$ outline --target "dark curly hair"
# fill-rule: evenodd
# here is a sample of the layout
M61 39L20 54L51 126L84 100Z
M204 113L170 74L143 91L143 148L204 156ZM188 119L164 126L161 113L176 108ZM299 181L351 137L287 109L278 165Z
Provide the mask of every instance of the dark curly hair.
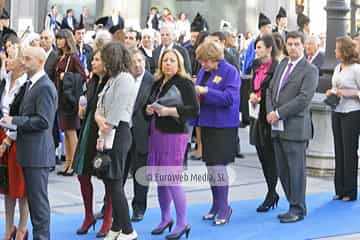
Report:
M117 41L112 41L104 46L101 51L101 58L104 64L106 70L110 77L114 77L118 75L119 73L124 72L129 72L131 61L131 57L129 52L123 45L123 44Z
M346 36L343 36L336 38L336 42L338 45L340 51L341 59L344 64L348 64L359 63L359 54L356 49L356 45L350 37Z

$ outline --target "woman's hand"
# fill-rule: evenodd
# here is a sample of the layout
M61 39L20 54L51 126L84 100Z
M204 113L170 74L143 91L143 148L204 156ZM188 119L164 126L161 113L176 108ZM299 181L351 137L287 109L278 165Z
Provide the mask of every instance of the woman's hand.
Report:
M78 114L80 119L83 120L85 118L86 108L87 107L81 106L79 103L79 109Z
M105 118L101 116L102 115L96 113L95 116L95 120L99 128L99 132L100 131L102 135L107 135L105 134L109 133L112 128L112 126L110 124L106 123L106 122Z
M154 114L154 109L151 105L147 105L146 108L146 113L149 117L150 116Z
M64 78L64 74L66 73L63 72L61 73L60 74L60 80L63 80Z
M102 152L104 149L104 138L100 136L99 136L97 140L96 149L100 152Z
M255 94L256 93L251 93L249 98L250 102L254 104L258 104L261 100L262 99Z
M357 90L349 89L338 89L336 93L337 96L340 97L347 97L349 98L353 97L358 98L358 92Z
M196 85L195 88L196 93L199 95L203 95L207 93L208 91L208 87L204 87L199 85Z
M155 107L156 106L152 107L154 111L155 112L156 112L159 117L169 116L169 114L168 109L170 108L163 106L157 106Z
M325 94L327 96L333 95L337 95L337 90L335 89L328 89Z

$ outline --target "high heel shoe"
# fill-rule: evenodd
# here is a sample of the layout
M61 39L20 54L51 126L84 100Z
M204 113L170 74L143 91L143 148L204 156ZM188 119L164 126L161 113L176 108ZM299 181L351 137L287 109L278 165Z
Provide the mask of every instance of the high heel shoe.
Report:
M24 231L22 231L18 230L16 235L19 234L19 233L22 234L22 240L27 240L28 238L29 233L27 229ZM13 238L15 240L16 238L16 236Z
M158 227L152 230L151 234L154 235L161 235L168 227L169 229L169 231L170 233L173 225L173 220L170 221L170 222L163 227Z
M6 237L3 238L3 240L15 240L17 231L17 229L14 225L13 227L9 237L8 238Z
M87 234L87 233L91 226L92 228L93 226L93 230L95 231L96 219L94 219L90 222L88 222L85 220L83 224L76 232L77 235L82 235Z
M66 176L73 176L75 172L75 171L73 168L71 171L67 171L70 169L68 169L61 175Z
M191 228L191 226L190 225L186 225L184 229L181 231L180 232L167 235L166 238L168 240L177 240L179 239L185 234L186 239L188 239Z
M270 209L274 209L278 206L279 196L278 194L273 194L275 195L268 195L264 201L256 210L258 212L266 212L270 210Z
M64 175L70 168L70 166L68 166L63 170L57 171L57 173L55 174L60 175Z
M128 234L120 233L116 240L136 240L138 236L136 231L131 232L133 233Z
M221 219L220 218L214 219L213 224L213 226L218 226L226 224L229 222L232 214L232 209L233 208L229 207L229 213L227 218Z
M217 214L211 213L209 213L205 215L201 218L206 221L209 220L214 220L216 215Z

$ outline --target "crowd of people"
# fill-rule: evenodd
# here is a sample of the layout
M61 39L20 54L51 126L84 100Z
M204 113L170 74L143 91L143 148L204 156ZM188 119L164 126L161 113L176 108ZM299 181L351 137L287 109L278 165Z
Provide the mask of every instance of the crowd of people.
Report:
M281 7L276 17L275 28L267 16L260 12L258 23L259 35L253 38L249 32L243 38L228 25L211 33L205 19L199 12L191 23L182 11L176 21L169 9L165 8L161 17L156 7L152 7L146 20L147 28L140 31L125 27L125 21L116 10L98 27L90 39L86 39L87 32L95 25L88 20L88 9L84 7L79 22L70 8L60 24L57 19L57 8L54 4L46 18L44 31L23 39L10 29L8 23L1 20L10 18L5 11L0 18L1 43L4 50L1 54L0 111L1 120L0 149L0 189L5 195L6 226L4 239L27 239L29 235L26 226L29 214L33 228L33 240L50 239L50 207L47 190L49 172L55 165L55 150L61 141L65 143L65 165L57 174L65 177L77 175L84 207L84 220L74 234L85 234L102 217L102 225L96 236L108 240L131 240L139 237L131 223L143 220L147 206L148 180L144 185L144 174L163 174L182 175L195 137L196 147L192 160L202 159L210 176L222 176L221 181L209 180L212 198L211 207L202 219L217 226L229 223L233 210L229 201L229 181L227 166L241 156L238 128L250 125L250 143L255 145L268 189L263 202L255 210L259 212L266 212L276 207L280 198L275 188L279 178L289 204L288 212L278 215L280 223L290 223L303 220L306 215L305 189L306 183L305 169L306 149L316 130L312 126L310 104L317 88L324 58L323 45L319 37L310 31L310 18L300 13L298 19L299 30L287 31L287 12ZM360 57L360 39L344 36L336 39L336 58L340 61L334 71L331 88L326 93L326 102L333 108L332 125L335 147L335 200L352 201L357 199L358 146L360 111ZM187 217L186 194L180 180L164 181L156 178L161 219L150 234L159 235L170 229L166 239L179 239L190 234L191 229ZM101 178L105 187L104 205L99 217L94 214L92 175ZM133 175L132 217L124 189L129 174ZM14 210L19 198L20 219L18 227L14 227ZM172 218L170 208L172 201L175 207L176 221Z

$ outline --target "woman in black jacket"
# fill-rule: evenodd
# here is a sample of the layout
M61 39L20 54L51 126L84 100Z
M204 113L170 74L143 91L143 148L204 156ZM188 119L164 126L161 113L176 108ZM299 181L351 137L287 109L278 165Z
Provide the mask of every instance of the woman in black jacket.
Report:
M96 222L93 212L93 186L91 181L92 169L92 161L97 153L96 146L98 135L98 127L95 121L95 112L99 94L103 89L109 77L106 73L103 63L100 56L100 51L96 51L92 63L92 69L93 77L86 83L86 101L82 100L79 104L79 114L83 122L81 127L79 139L75 154L73 166L74 170L77 174L80 185L85 211L85 217L81 227L77 231L78 235L86 234L91 226L94 226ZM109 189L106 187L105 196L105 209L104 220L101 228L96 235L98 237L105 237L111 227L112 221L112 207Z
M276 192L276 186L278 177L271 137L271 127L266 118L266 92L272 79L276 67L278 63L275 57L275 47L272 35L265 35L258 39L256 46L256 53L257 59L254 65L254 75L251 86L250 101L254 109L258 104L260 108L257 118L255 116L251 117L250 134L250 143L256 147L258 157L261 163L268 189L266 197L264 201L257 209L258 212L265 212L276 207L280 196Z
M170 49L164 51L160 59L160 65L157 73L155 77L157 80L152 88L149 100L149 104L146 109L146 116L151 116L148 163L151 172L156 174L152 176L170 175L175 176L181 175L183 171L183 159L188 139L188 132L186 124L189 117L194 117L198 114L199 108L195 91L193 84L190 79L185 70L182 56L176 49ZM172 233L166 236L166 239L180 239L183 234L189 235L190 225L187 224L186 213L186 202L185 193L180 183L175 180L164 180L156 178L158 185L158 197L162 215L160 224L152 231L153 236L161 234L168 228L171 230L173 223L170 213L170 205L173 200L176 211L176 226ZM170 104L160 101L171 92L178 97L174 104ZM158 100L158 104L151 104Z

